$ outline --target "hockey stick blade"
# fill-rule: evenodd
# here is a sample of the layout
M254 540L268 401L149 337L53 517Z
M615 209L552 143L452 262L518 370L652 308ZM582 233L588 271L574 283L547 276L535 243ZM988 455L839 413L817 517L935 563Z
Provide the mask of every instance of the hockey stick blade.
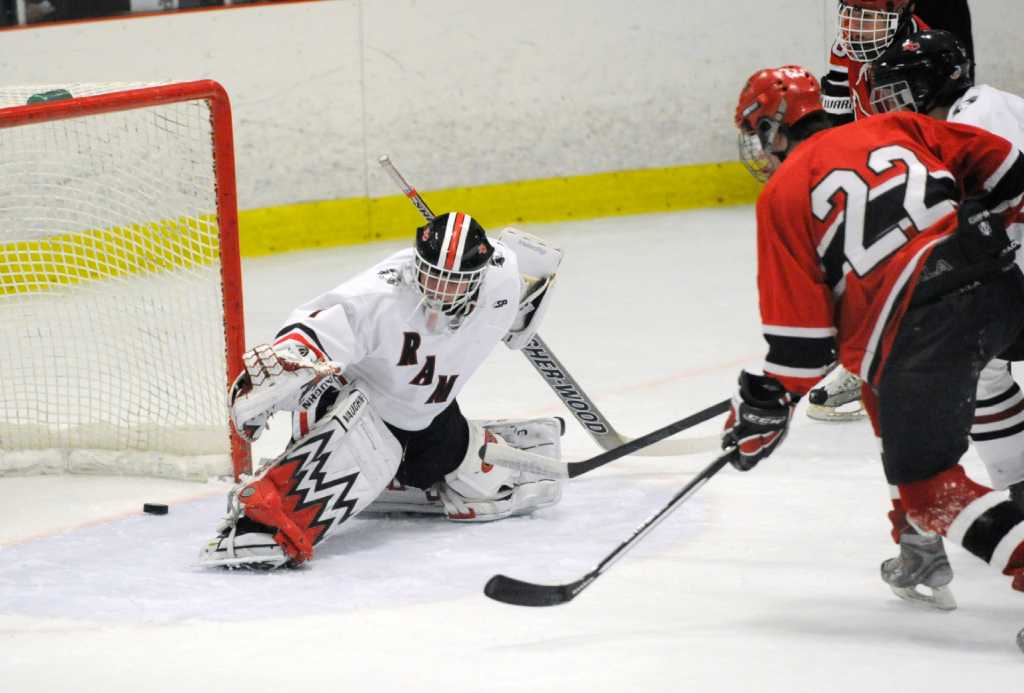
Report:
M724 400L702 410L659 429L588 459L575 462L564 462L521 450L505 446L485 445L481 450L481 458L489 463L522 471L550 475L556 478L574 478L627 455L632 454L645 447L684 430L713 418L727 411L730 405L730 400Z
M545 585L526 582L500 574L492 577L485 586L484 594L497 601L514 605L539 607L559 605L572 600L606 571L637 543L729 463L737 448L729 448L702 470L672 497L670 501L635 530L629 538L624 541L581 578L572 582L559 585Z
M569 602L597 577L597 573L590 573L584 577L574 582L562 585L544 585L526 582L500 574L493 576L486 584L484 590L485 595L496 601L519 606L542 607L559 605Z

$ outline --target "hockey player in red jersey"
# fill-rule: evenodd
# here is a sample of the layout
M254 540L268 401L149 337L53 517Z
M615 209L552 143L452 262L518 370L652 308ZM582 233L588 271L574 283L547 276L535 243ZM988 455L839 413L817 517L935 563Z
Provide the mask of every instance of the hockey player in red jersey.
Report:
M945 536L1014 578L1013 586L1024 591L1024 511L998 492L970 480L959 464L972 426L978 373L992 358L1014 346L1024 333L1024 275L1014 261L1015 249L1004 228L1024 203L1024 157L1008 140L970 126L939 121L914 113L885 114L835 129L822 106L817 81L803 68L790 66L755 73L743 87L736 113L744 157L771 177L758 199L758 281L763 332L769 347L763 375L742 372L722 442L737 447L731 463L746 471L771 454L784 439L795 404L826 372L837 349L840 363L870 384L878 399L878 416L886 478L897 487L911 522L920 530Z
M976 126L1002 136L1019 148L1024 146L1024 98L984 85L974 85L972 63L966 48L954 34L944 31L930 30L913 34L889 47L872 65L870 80L873 110L878 113L911 110L949 121ZM1024 418L1021 413L1024 397L1013 377L1007 360L996 358L982 369L978 382L975 416L970 437L995 489L1008 489L1014 502L1024 509ZM1006 230L1010 238L1019 243L1024 237L1024 224L1019 216ZM900 553L907 551L906 541L923 542L905 529ZM883 576L888 568L900 567L892 561L902 561L903 556L883 564ZM901 509L895 500L894 520L898 525ZM1007 354L1012 358L1021 358L1021 354ZM1018 265L1024 260L1018 251Z
M354 516L365 511L438 514L459 522L489 521L530 513L560 500L560 481L482 463L483 445L505 445L559 458L561 422L556 418L492 421L466 420L456 396L499 341L516 350L530 342L548 306L561 252L531 235L506 227L494 242L468 213L442 214L416 230L414 244L293 310L273 344L257 346L244 355L245 368L230 390L231 416L238 433L255 441L274 412L292 412L292 439L283 453L237 485L229 494L228 515L199 555L202 565L257 569L295 566L311 559L316 546Z
M829 71L821 82L823 107L838 125L871 114L867 75L871 61L876 60L889 45L913 32L929 28L920 18L913 14L915 0L839 0L837 7L837 35L829 55Z

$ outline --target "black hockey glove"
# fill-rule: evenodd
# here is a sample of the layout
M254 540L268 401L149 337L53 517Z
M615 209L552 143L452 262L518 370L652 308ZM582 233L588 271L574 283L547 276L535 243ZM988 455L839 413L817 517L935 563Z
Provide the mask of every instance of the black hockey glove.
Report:
M748 471L773 452L784 440L798 398L793 398L775 378L742 371L739 378L739 389L732 399L731 407L722 437L722 448L736 447L735 452L729 462L740 471Z
M991 271L1005 271L1014 265L1015 253L1019 244L1011 240L1007 234L1005 222L998 214L991 214L978 200L967 200L958 208L958 226L955 237L959 247L970 264L988 266Z

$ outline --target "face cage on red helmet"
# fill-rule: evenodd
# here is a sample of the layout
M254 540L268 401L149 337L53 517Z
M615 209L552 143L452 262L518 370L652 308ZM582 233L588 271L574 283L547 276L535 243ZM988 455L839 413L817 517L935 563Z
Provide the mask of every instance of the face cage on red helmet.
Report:
M761 182L767 181L778 167L780 163L780 157L772 148L774 142L779 133L786 114L787 106L785 99L782 99L776 112L772 117L763 117L758 120L756 129L752 129L746 121L740 129L738 140L738 147L741 161L753 177Z
M860 63L868 63L877 59L892 42L899 28L903 13L899 11L892 11L869 9L840 2L837 15L838 39L840 45L848 57Z

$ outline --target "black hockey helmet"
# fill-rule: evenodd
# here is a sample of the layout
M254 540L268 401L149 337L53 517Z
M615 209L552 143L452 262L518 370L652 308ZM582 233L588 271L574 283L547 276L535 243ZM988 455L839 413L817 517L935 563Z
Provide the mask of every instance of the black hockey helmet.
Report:
M870 78L872 107L878 113L909 109L925 114L937 106L949 106L973 86L973 66L962 43L950 32L939 30L929 30L912 34L905 39L890 46L871 67Z
M494 252L494 248L489 241L482 226L469 215L462 212L450 212L438 216L417 230L415 243L416 255L416 282L424 297L423 303L428 311L440 312L451 317L465 316L471 311L485 271Z

